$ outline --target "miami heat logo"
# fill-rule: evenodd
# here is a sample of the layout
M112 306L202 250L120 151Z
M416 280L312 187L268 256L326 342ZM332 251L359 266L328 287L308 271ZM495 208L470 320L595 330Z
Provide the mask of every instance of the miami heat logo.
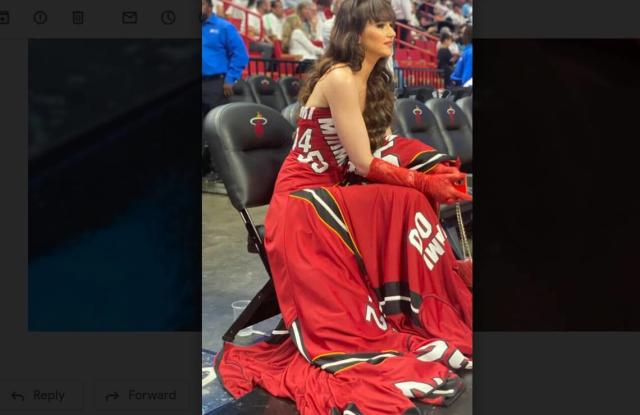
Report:
M421 117L423 112L417 105L412 111L415 116L416 123L419 124L421 123Z
M254 126L255 133L258 138L262 137L264 133L264 127L268 122L268 120L262 116L261 112L257 112L256 116L250 119L249 123Z
M449 118L449 122L450 124L454 124L456 111L455 110L452 106L449 106L449 107L446 112L447 112Z

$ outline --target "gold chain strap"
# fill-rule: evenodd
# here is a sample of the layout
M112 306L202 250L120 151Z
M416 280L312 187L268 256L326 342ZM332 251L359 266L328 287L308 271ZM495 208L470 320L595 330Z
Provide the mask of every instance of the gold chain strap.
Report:
M464 224L462 218L462 214L460 202L456 203L456 216L460 233L461 238L463 255L464 259L471 259L471 251L468 239L467 238L465 229Z

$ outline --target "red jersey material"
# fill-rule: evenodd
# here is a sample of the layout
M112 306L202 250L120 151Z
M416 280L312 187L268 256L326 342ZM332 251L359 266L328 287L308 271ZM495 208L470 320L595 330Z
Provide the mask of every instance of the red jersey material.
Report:
M233 396L239 397L259 385L275 396L293 398L301 414L418 414L414 401L446 406L464 390L456 371L472 369L472 296L458 272L455 258L430 200L415 189L385 184L368 184L349 173L347 156L338 138L329 108L302 107L292 149L281 168L265 221L265 242L282 316L288 332L248 347L226 343L216 359L216 370L223 385ZM391 135L373 155L395 165L424 172L451 158L416 140Z

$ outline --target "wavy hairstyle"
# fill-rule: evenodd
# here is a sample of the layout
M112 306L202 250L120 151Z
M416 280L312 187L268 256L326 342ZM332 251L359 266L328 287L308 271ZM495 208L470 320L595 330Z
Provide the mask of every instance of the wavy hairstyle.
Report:
M361 69L365 54L363 47L359 44L360 36L368 22L395 21L395 14L389 0L345 0L340 6L336 15L328 47L325 53L314 65L308 73L308 77L299 94L300 102L305 103L319 80L334 64L346 64L354 73ZM367 91L363 116L368 133L372 151L383 144L386 130L391 124L394 106L394 98L392 82L393 77L386 66L386 59L381 58L375 65L367 81Z

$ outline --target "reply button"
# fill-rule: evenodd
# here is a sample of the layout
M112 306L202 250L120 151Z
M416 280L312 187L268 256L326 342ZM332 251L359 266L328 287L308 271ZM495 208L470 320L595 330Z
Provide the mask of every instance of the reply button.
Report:
M177 382L166 382L144 381L140 382L123 383L119 382L106 382L97 384L95 390L95 403L96 409L102 410L153 411L167 411L184 410L188 408L189 397L188 396L188 389L185 383Z

